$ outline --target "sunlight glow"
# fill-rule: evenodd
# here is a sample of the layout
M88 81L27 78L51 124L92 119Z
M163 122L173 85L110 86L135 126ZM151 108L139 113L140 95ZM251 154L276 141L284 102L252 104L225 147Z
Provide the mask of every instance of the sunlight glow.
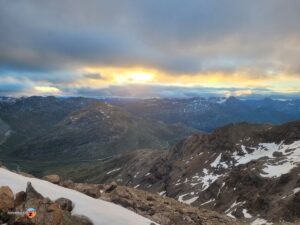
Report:
M233 92L235 93L228 92L226 95L240 96L253 94L252 88L269 89L273 91L279 91L283 93L293 93L299 91L299 87L294 86L299 83L300 78L284 72L278 73L271 76L263 73L261 74L246 70L228 73L220 71L218 72L205 73L187 74L170 74L165 71L153 68L145 68L141 66L136 67L89 67L81 68L79 72L82 73L98 73L102 75L104 79L96 80L82 79L73 84L75 86L87 86L96 88L114 85L141 84L152 85L159 85L176 86L189 87L202 86L212 88L230 88L234 87L243 88L247 90Z
M40 94L60 94L61 91L57 88L56 87L44 86L36 86L34 89Z

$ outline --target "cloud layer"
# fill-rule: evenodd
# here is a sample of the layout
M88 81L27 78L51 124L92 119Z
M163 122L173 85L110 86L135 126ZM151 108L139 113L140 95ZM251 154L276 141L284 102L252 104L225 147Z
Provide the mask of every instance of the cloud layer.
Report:
M89 0L85 1L75 0L58 0L44 1L24 0L20 1L0 0L0 79L7 80L0 85L0 92L12 92L24 93L24 88L32 91L37 86L57 88L62 95L65 90L76 93L80 89L97 89L91 80L98 80L99 89L116 84L111 74L102 72L107 68L143 68L160 72L152 81L152 85L163 84L179 84L188 80L191 85L205 86L205 80L219 80L218 86L241 88L268 88L274 91L299 91L300 67L298 61L300 57L300 13L300 2L296 0L285 1L279 0L249 1L231 0L226 2L215 0L190 0L184 2L180 0L125 0L119 1ZM96 72L87 72L85 68L98 68ZM251 85L245 82L239 83L248 79L252 81Z

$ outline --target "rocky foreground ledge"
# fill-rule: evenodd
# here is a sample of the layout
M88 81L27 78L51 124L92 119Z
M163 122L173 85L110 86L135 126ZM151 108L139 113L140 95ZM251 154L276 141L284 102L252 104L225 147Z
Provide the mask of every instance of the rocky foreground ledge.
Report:
M15 225L42 225L93 225L93 223L87 218L83 216L79 216L73 215L71 213L73 209L73 204L71 200L63 198L60 198L53 202L48 198L44 197L34 189L30 182L27 185L26 191L17 193L15 197L12 191L9 186L4 186L0 187L0 224ZM37 211L37 216L31 219L30 219L25 215L12 215L11 212L25 212L29 208L35 208Z
M246 225L229 217L207 209L194 207L177 201L167 197L163 197L158 194L144 191L124 186L120 186L113 182L110 184L97 184L75 183L71 181L65 181L58 183L67 188L73 189L95 198L99 198L122 206L134 212L162 225ZM56 183L59 179L54 179Z

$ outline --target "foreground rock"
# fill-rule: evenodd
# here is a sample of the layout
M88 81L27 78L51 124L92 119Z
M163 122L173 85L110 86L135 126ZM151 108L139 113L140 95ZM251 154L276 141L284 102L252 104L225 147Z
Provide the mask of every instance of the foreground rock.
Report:
M67 186L76 190L82 190L83 185L87 189L94 189L94 193L98 193L97 197L110 202L120 205L154 221L162 225L238 225L242 224L233 219L210 210L193 207L182 203L170 198L160 196L159 194L151 193L123 186L119 186L114 182L107 185L83 184L79 184L68 182Z
M158 195L122 186L119 186L110 192L104 192L101 196L101 198L123 206L137 213L146 217L163 225L180 225L184 224L195 225L235 225L242 224L224 215L214 212L210 210L193 207L179 202L173 199L169 198L165 198Z
M74 183L71 181L67 181L65 182L61 182L60 185L64 187L76 190L89 196L95 198L99 198L101 193L100 192L101 189L103 189L103 185L93 184L78 183Z
M67 199L59 199L55 202L52 202L49 198L45 198L40 194L32 187L31 183L29 182L25 192L20 192L16 194L16 198L14 199L12 192L9 187L0 187L0 224L17 225L15 224L24 225L88 225L92 225L88 218L81 216L75 216L71 214L72 207L72 202ZM7 212L25 212L29 208L34 208L38 211L34 218L30 219L25 215L12 215Z
M14 197L13 193L9 187L5 186L1 187L0 188L0 210L4 210L13 209L14 207Z
M53 175L48 175L43 177L42 179L43 179L50 182L54 184L59 184L60 182L61 181L59 176L55 174Z

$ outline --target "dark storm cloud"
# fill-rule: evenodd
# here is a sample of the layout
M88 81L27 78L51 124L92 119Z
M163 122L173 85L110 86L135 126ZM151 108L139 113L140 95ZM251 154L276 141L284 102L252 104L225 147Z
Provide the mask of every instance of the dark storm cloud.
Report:
M233 0L224 2L215 0L211 1L197 0L183 1L179 0L151 1L144 0L102 1L91 0L85 1L75 0L71 1L63 0L42 1L26 0L20 1L0 0L0 66L12 69L25 69L29 70L40 69L49 70L61 68L71 68L82 65L112 65L117 66L142 65L156 67L173 72L196 72L227 69L231 71L241 68L239 60L242 59L247 66L263 65L275 60L285 60L285 55L290 49L290 41L299 38L300 2L296 0L284 1L278 0L248 1ZM293 48L293 56L300 57L299 49ZM231 60L230 64L224 64L224 60ZM288 65L291 69L295 65Z

